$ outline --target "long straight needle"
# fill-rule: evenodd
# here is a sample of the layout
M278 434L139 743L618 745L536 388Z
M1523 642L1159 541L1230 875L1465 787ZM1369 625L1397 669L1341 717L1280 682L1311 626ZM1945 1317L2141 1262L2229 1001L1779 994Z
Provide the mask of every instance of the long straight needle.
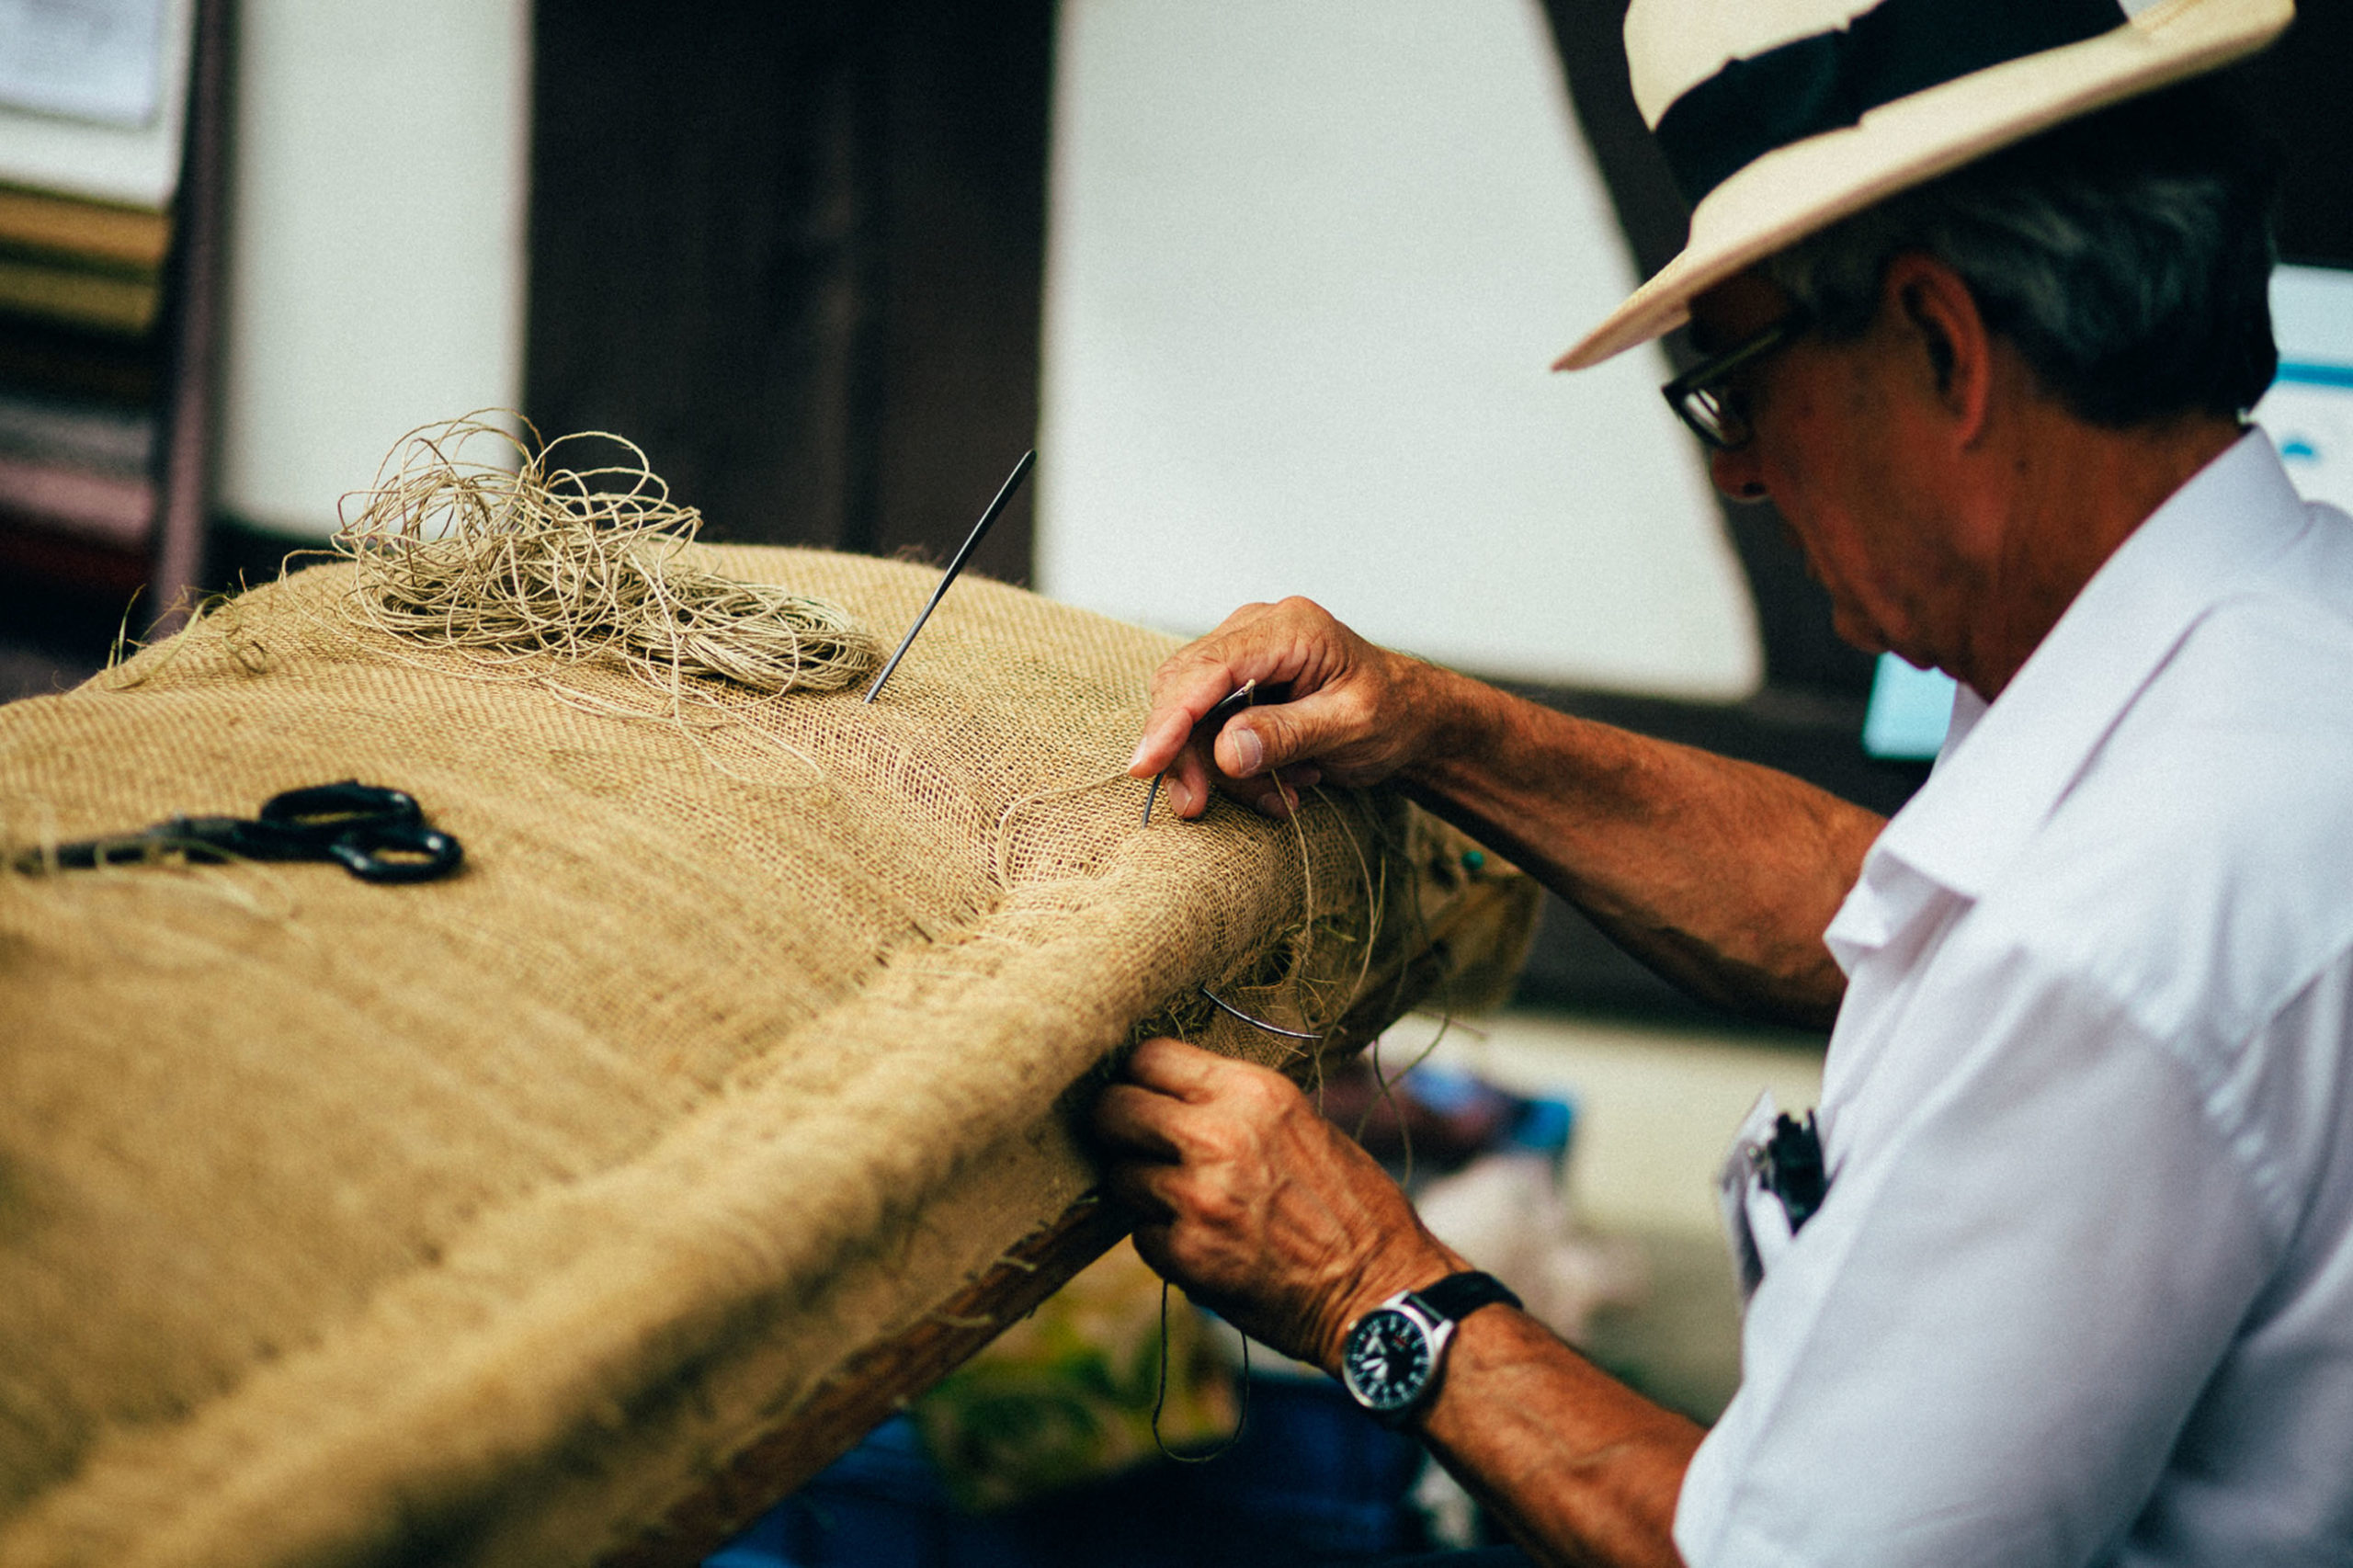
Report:
M943 577L892 655L864 695L862 702L872 703L977 547L1020 485L1032 466L1036 456L1034 449L1024 453L950 562Z

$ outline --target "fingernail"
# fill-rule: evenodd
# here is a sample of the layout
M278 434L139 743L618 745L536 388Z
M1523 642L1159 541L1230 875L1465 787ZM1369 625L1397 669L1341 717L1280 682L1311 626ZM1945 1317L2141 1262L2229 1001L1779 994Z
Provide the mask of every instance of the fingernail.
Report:
M1126 771L1131 774L1135 774L1142 765L1149 744L1149 737L1140 740L1126 767Z
M1233 753L1239 766L1236 777L1247 777L1257 773L1264 759L1264 744L1252 730L1236 728L1229 731Z

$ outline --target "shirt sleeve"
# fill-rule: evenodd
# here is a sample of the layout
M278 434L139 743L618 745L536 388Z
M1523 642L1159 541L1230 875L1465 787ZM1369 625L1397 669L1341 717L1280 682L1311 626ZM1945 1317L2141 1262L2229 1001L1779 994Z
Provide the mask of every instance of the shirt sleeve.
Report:
M1693 1460L1679 1502L1675 1539L1690 1568L1724 1564L2083 1565L2114 1547L2157 1482L2173 1442L2275 1260L2254 1194L2188 1068L2109 998L2011 953L1915 995L1906 1046L1950 1062L1885 1133L1838 1164L1827 1200L1766 1278L1747 1310L1742 1388Z

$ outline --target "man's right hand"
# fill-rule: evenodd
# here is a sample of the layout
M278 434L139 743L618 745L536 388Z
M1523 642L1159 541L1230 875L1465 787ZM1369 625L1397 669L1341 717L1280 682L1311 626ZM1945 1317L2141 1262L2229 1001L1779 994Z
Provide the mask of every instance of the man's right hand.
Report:
M1293 790L1325 779L1348 788L1378 783L1413 766L1432 745L1449 715L1442 691L1450 676L1426 663L1372 645L1308 599L1294 597L1274 605L1252 604L1236 610L1214 631L1172 654L1153 677L1153 707L1128 772L1146 779L1167 768L1166 799L1181 817L1197 817L1208 809L1213 783L1271 815L1285 814ZM1217 704L1252 680L1259 698L1211 735L1196 730Z
M1176 652L1153 677L1153 706L1128 772L1146 779L1167 768L1165 801L1185 818L1201 815L1218 787L1276 817L1288 814L1297 790L1323 780L1351 788L1394 780L1409 797L1537 877L1669 981L1729 1009L1811 1028L1829 1027L1845 983L1822 935L1854 882L1883 819L1787 775L1576 718L1366 642L1312 602L1297 597L1238 609L1215 631ZM1202 722L1236 688L1255 680L1255 701L1209 733Z

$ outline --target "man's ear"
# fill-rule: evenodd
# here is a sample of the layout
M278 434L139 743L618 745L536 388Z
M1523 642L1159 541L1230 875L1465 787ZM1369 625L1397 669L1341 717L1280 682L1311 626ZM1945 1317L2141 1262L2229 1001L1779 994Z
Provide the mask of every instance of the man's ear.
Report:
M1963 440L1972 440L1984 422L1993 380L1993 336L1966 282L1949 266L1925 254L1906 254L1891 262L1882 287L1882 312L1899 326L1911 353L1917 355L1928 386L1949 414L1961 423Z
M1939 394L1949 395L1955 359L1952 345L1936 313L1927 308L1920 286L1916 283L1904 290L1902 301L1907 317L1924 347L1934 374L1936 388Z

